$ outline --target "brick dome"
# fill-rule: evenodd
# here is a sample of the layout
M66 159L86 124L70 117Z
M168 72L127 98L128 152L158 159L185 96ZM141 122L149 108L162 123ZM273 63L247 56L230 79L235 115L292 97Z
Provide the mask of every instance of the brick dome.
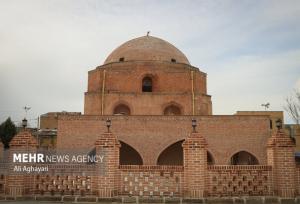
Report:
M188 60L184 54L178 49L174 46L166 41L162 40L162 39L150 36L144 36L142 37L136 38L126 42L114 50L107 58L104 63L105 64L116 62L129 61L163 61L190 64Z

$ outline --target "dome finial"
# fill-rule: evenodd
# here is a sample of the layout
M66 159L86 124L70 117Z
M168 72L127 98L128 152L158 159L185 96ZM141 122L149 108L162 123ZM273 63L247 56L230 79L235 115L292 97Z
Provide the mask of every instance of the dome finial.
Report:
M147 31L147 36L149 36L150 35L150 31Z

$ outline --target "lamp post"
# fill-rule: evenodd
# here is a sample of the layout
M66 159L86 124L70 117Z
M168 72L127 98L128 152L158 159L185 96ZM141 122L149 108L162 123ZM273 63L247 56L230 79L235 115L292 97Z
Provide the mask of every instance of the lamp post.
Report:
M283 120L280 119L276 120L276 126L278 130L279 132L281 128L282 130L282 121Z
M193 118L192 121L193 132L195 133L196 131L197 122L196 119Z
M25 129L27 126L27 119L25 117L22 121L22 127Z
M111 125L111 120L108 118L107 117L106 124L108 132L109 134Z

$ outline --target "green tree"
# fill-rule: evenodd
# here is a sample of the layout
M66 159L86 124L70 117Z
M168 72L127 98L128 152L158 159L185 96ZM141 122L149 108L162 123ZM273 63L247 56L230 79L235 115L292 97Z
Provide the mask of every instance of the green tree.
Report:
M7 120L0 125L0 136L1 140L4 145L4 148L9 148L9 144L12 139L17 132L17 128L16 127L9 117Z

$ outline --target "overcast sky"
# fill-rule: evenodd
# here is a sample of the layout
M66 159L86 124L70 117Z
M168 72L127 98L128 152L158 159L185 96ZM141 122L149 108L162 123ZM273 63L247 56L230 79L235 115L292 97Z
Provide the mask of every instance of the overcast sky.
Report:
M188 58L192 64L208 74L208 94L212 95L213 107L213 114L233 114L238 110L265 110L260 104L268 102L272 105L269 110L283 110L285 99L294 88L300 87L300 0L265 1L261 0L235 1L224 0L216 1L183 1L179 0L161 1L134 1L66 0L25 0L0 0L0 122L11 116L16 123L24 117L23 106L31 106L28 116L33 127L36 123L35 119L41 114L53 111L83 111L84 93L87 88L87 72L102 64L111 51L121 44L133 38L145 35L150 30L152 35L166 40L180 49ZM285 115L286 123L292 121Z

